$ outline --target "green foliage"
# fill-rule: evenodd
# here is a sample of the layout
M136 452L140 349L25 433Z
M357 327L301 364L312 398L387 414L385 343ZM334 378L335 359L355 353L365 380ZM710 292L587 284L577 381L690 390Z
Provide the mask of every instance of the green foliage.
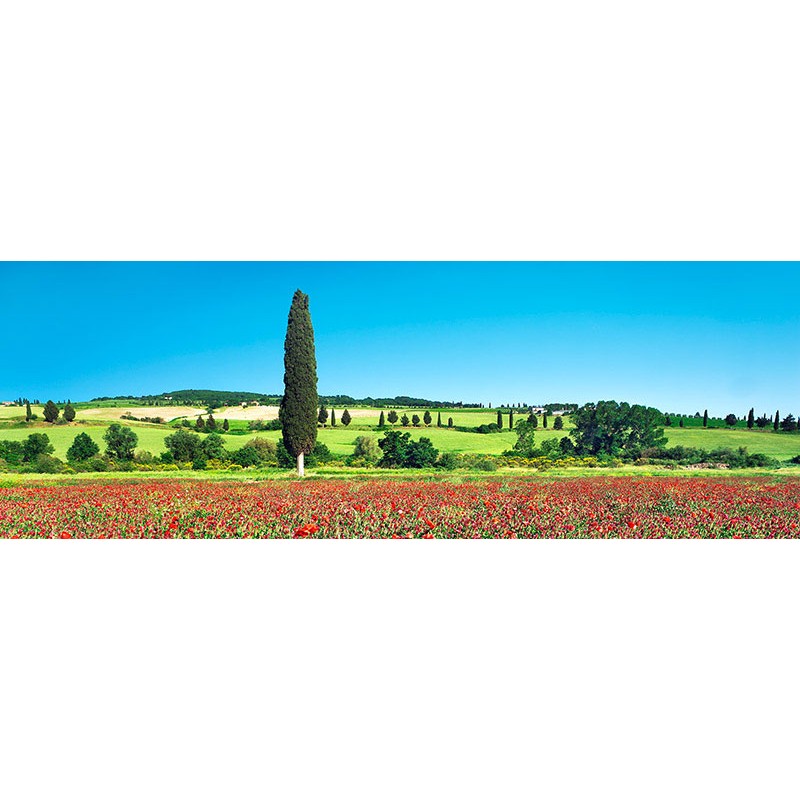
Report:
M23 458L25 462L33 462L41 455L48 455L54 453L54 447L51 443L47 434L33 433L28 436L22 446L23 450Z
M66 422L70 423L74 421L76 414L75 409L68 403L63 410L63 417Z
M287 451L296 458L301 454L311 454L317 437L317 411L318 407L317 374L313 326L311 320L308 296L297 289L294 295L288 318L284 357L284 394L281 401L279 415L282 425L283 442Z
M355 446L352 457L362 459L369 464L377 464L381 457L382 453L377 440L368 436L358 436L355 442Z
M55 423L59 416L59 409L52 400L48 400L44 407L43 415L46 422L51 423Z
M175 462L184 463L193 462L201 452L202 440L198 434L187 431L183 429L179 429L173 434L165 438L164 443Z
M635 458L642 448L660 446L666 443L663 427L663 415L658 409L612 401L601 401L596 404L587 404L576 410L571 417L574 428L572 434L579 455L607 455L611 456L624 455Z
M730 427L734 427L738 421L738 419L735 414L731 413L725 417L725 423Z
M227 455L225 449L225 442L222 436L217 433L211 433L202 441L201 450L207 460L225 460Z
M388 422L393 425L398 421L398 413L394 410L389 410L387 417Z
M326 425L328 418L328 412L323 404L320 406L317 419L319 424L324 427Z
M535 436L536 424L534 415L533 419L521 420L516 424L517 441L514 445L514 452L519 455L526 458L533 457L536 451L535 444Z
M548 428L548 423L549 415L547 411L545 411L542 416L542 425L544 429Z
M563 430L563 419L560 415L555 417L553 426L554 430Z
M754 414L754 410L755 409L751 408L748 414L747 419L747 425L748 429L753 429L755 420Z
M707 408L705 411L704 409L703 420L703 426L705 429L708 425L708 413Z
M429 410L426 409L423 416L423 421L426 426L430 426L432 422L432 417Z
M779 411L776 411L774 419L773 428L776 431L780 430L779 429L779 425L780 417Z
M440 428L442 427L442 420L441 413L439 410L437 417L437 427Z
M197 431L201 432L205 431L206 424L204 420L202 416L198 416L195 422L195 426Z
M458 457L453 453L449 452L445 452L440 454L436 464L437 468L448 471L456 469L458 465Z
M411 419L413 427L418 427L420 422L420 418L418 414L413 414Z
M0 441L0 461L4 461L7 466L18 466L23 463L25 456L24 443L19 441L6 441Z
M137 434L129 427L116 423L111 424L103 437L106 443L106 453L113 458L124 461L131 461L134 457L134 453L138 440Z
M228 432L230 428L230 425L228 419L224 419L223 422L222 427L224 432Z
M451 417L448 418L448 423L447 427L449 428L453 428L454 427L453 422L453 418Z
M96 442L86 433L80 433L75 438L66 455L68 462L84 461L99 454L100 449Z
M378 443L383 454L379 462L379 466L387 468L396 468L401 467L405 464L407 457L407 452L411 438L410 433L390 429Z
M205 425L206 431L212 432L216 430L217 426L216 422L212 414L209 412Z
M26 400L25 406L26 408L26 422L30 422L31 421L33 417L30 402Z
M351 423L351 417L350 413L348 409L344 409L341 418L342 425L346 427ZM390 414L391 416L391 411Z
M410 423L410 419L406 413L405 413L400 417L400 422L402 427L408 427Z
M795 418L792 414L789 414L781 421L780 426L781 430L788 432L792 432L798 430L798 424Z
M336 422L335 409L331 409L330 414L330 423L332 427L336 427ZM383 413L382 411L381 414Z
M378 427L382 430L385 426L385 416L383 411L381 411L379 419Z
M503 428L503 420L502 413L500 409L498 409L497 412L497 417L496 424L499 430Z
M422 437L417 441L410 442L407 447L405 461L402 466L408 468L423 468L432 467L436 464L439 452L433 445L430 439L426 437Z

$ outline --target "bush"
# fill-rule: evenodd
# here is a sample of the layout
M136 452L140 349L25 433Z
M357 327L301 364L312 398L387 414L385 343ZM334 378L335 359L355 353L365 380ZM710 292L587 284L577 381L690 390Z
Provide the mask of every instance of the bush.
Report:
M60 472L63 466L62 462L58 459L46 453L44 453L37 455L33 464L33 470L38 473L56 473Z
M359 459L368 465L372 465L377 464L381 457L382 453L377 440L368 436L360 436L356 438L353 459Z
M96 442L86 433L81 433L76 436L66 454L68 462L72 463L78 461L83 461L99 454L100 449Z
M409 468L425 468L432 467L436 464L439 453L432 443L430 439L426 437L421 437L418 441L409 443L406 453L406 458L403 466Z
M456 469L458 465L458 460L456 455L450 452L440 453L438 461L436 465L439 469L450 471Z

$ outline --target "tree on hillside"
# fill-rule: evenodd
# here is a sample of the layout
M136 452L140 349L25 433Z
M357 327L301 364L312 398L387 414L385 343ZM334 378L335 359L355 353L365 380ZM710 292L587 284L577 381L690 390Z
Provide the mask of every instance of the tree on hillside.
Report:
M330 421L331 427L335 427L336 425L335 409L331 409L330 414Z
M80 462L97 455L100 449L96 442L86 433L81 433L76 436L67 452L66 457L69 462Z
M525 458L529 458L535 456L535 432L537 427L529 417L529 419L518 422L516 427L517 441L513 448L516 453Z
M779 428L779 424L780 418L779 411L776 410L775 417L774 416L773 430L778 432Z
M227 418L223 420L223 424L222 425L223 431L227 433L229 431L230 427L228 419Z
M394 410L389 410L387 417L388 422L393 425L398 421L398 413Z
M763 414L757 418L755 422L756 426L763 429L769 426L772 420L765 414Z
M164 443L167 449L171 454L175 462L183 463L186 462L194 462L201 452L202 446L202 439L198 434L180 429L173 434L165 438Z
M509 429L513 431L514 427L514 413L513 409L509 409Z
M671 418L669 414L666 414L665 417L664 422L665 426L671 426L672 422Z
M408 415L404 412L401 418L400 417L400 422L402 427L408 427L408 426L410 422Z
M781 430L788 432L792 432L797 430L798 426L797 422L792 414L789 414L781 421L780 426Z
M497 411L497 416L496 423L499 429L502 429L503 425L503 421L502 412L499 408Z
M682 415L679 420L679 426L680 428L684 428L684 418Z
M747 428L751 430L754 426L755 419L754 414L754 410L755 409L751 408L747 416Z
M448 418L448 422L447 424L448 428L452 428L454 427L453 418L451 417Z
M663 446L666 442L663 426L663 413L653 408L612 401L602 401L583 405L571 415L573 426L572 436L575 441L577 452L581 455L621 455L636 456L643 448Z
M59 409L52 400L48 400L44 407L43 415L46 422L51 423L51 424L56 422L59 416Z
M129 427L120 425L119 423L112 423L107 430L103 438L106 443L106 453L113 458L120 460L127 461L133 460L135 449L138 442L138 435Z
M729 413L725 418L725 423L730 427L736 426L738 419L735 414Z
M27 462L35 461L38 456L43 455L48 455L54 453L54 448L49 439L48 434L34 433L28 436L26 440L22 443L23 458Z
M319 409L317 420L319 424L325 427L328 419L328 412L326 409L324 404L322 404Z
M553 428L556 430L562 430L563 428L563 419L561 415L555 417L554 422Z
M543 428L548 428L548 421L549 415L546 409L542 415L542 420Z
M413 414L412 417L412 424L414 427L418 427L420 422L420 418L418 414Z
M708 424L708 413L707 408L705 411L704 409L703 420L703 427L706 428Z
M406 461L407 455L407 451L411 438L410 433L393 430L389 430L385 435L378 443L383 454L379 462L379 466L389 468L402 467Z
M430 425L432 421L432 417L429 410L426 409L423 416L423 421L426 426L430 426Z
M25 404L26 408L26 422L30 422L31 421L33 417L30 402L26 400Z
M216 431L217 425L213 415L209 413L205 424L206 430L210 432Z
M195 424L196 429L199 431L205 431L205 422L202 415L197 417Z
M538 417L532 411L528 417L527 421L531 424L532 428L535 429L538 427Z
M350 413L348 409L344 409L341 418L341 422L346 428L351 422L351 417Z
M442 426L442 422L441 411L439 411L437 417L437 427L441 428Z
M281 401L279 416L282 424L283 441L287 450L297 461L298 476L303 476L305 455L311 453L316 442L318 415L317 371L313 328L310 313L308 296L297 289L294 295L289 313L285 343L284 366L284 394Z
M385 427L385 416L383 410L382 410L379 417L378 427L382 429L383 428Z
M68 402L63 411L63 416L66 421L70 423L75 420L76 414L75 409Z

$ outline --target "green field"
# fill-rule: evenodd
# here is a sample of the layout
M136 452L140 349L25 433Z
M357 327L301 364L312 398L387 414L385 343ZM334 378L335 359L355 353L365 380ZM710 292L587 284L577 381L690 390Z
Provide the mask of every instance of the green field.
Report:
M787 460L800 454L800 435L755 430L714 428L672 428L665 429L670 446L680 445L708 450L745 447L752 453L763 453L779 460ZM430 428L408 429L414 439L426 435L439 450L457 453L497 455L512 448L517 436L509 430L494 434L478 434L437 427L433 424ZM32 432L46 432L55 448L55 455L64 460L68 448L78 433L85 431L104 449L103 435L109 424L97 420L88 424L50 425L41 422L7 427L10 422L0 425L0 439L22 441ZM351 455L356 437L361 435L382 436L382 432L375 429L378 419L377 411L374 418L358 418L347 428L341 425L318 430L318 440L327 445L335 456ZM172 427L124 422L133 428L139 438L138 447L157 455L164 450L164 438L176 430ZM489 410L446 412L459 420L458 424L478 425L496 420L496 412ZM225 435L226 447L230 450L238 449L252 436L278 441L282 435L278 430L241 435ZM570 428L568 419L563 431L539 427L536 434L536 442L562 438ZM9 408L1 408L0 420L10 420Z

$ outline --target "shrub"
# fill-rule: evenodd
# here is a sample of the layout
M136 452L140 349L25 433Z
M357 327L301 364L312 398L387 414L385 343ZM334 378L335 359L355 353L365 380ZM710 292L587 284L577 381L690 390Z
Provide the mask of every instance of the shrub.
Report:
M449 471L457 468L458 464L457 456L451 452L440 453L438 461L436 465L440 469Z
M436 463L439 454L438 450L434 447L430 439L426 437L421 437L418 441L409 443L406 452L406 458L403 467L418 468L422 468L433 467Z
M76 436L66 454L68 462L83 461L97 455L101 449L97 444L87 433L83 432Z
M380 448L376 439L368 436L360 436L356 438L353 459L361 459L367 464L376 465L381 457L382 453Z

